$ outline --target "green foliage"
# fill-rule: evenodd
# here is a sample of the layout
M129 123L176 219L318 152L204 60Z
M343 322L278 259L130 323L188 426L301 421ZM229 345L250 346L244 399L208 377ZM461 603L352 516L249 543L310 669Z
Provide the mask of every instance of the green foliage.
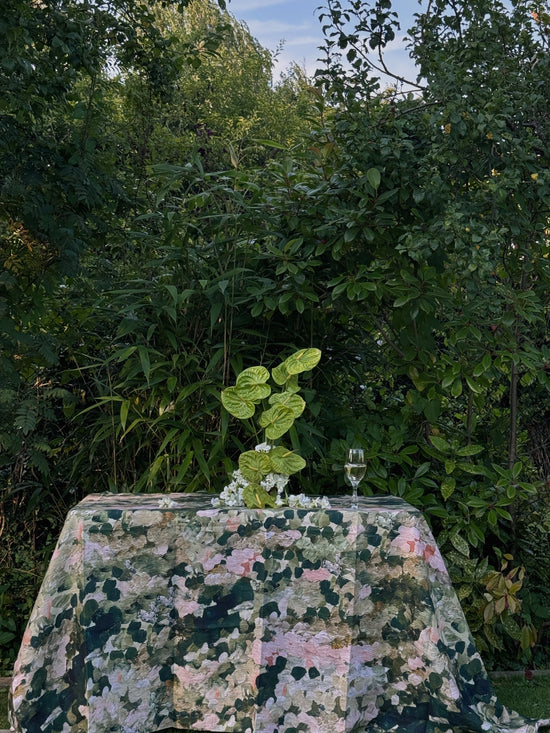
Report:
M383 89L384 48L397 35L398 19L389 2L332 0L322 14L327 62L314 86L294 67L280 85L271 85L271 57L241 26L212 3L179 3L183 8L138 5L42 4L13 0L0 18L0 32L8 41L0 87L0 376L1 501L33 562L33 573L13 552L2 565L3 609L22 607L16 586L21 577L39 578L43 559L68 506L89 491L219 491L240 454L252 453L250 426L229 430L229 416L219 409L219 394L245 364L272 363L280 354L320 346L324 365L302 389L309 413L295 420L303 405L292 369L277 367L270 374L285 396L270 393L262 428L274 430L286 420L293 454L305 457L299 483L308 494L347 492L339 465L345 444L362 444L369 460L364 493L393 493L422 508L431 522L488 657L547 665L548 551L547 440L549 376L549 117L550 64L547 15L534 5L532 15L521 3L438 1L418 11L407 37L419 78ZM497 584L516 581L501 564L507 553L525 570L513 617L521 633L501 615ZM264 372L251 371L232 394L246 418L267 395ZM482 618L490 591L495 616ZM489 625L499 644L489 644Z
M547 719L550 714L550 688L547 675L542 676L530 680L525 678L495 679L493 685L497 696L500 702L507 707L533 719L539 720Z
M221 400L223 407L232 415L242 420L247 420L255 416L257 406L262 404L262 411L258 418L259 425L265 432L265 436L269 443L276 441L292 429L294 422L304 411L306 404L303 398L298 395L297 375L311 370L319 363L321 351L315 348L305 348L293 353L273 369L271 373L263 366L249 367L238 374L235 386L228 387L221 392ZM269 451L245 451L239 456L238 463L239 469L244 478L248 482L243 495L246 505L250 507L275 506L275 498L261 486L262 481L267 475L272 473L289 476L305 468L306 462L299 454L280 445L273 445ZM273 393L268 381L271 377L277 386L282 387L282 391Z
M369 339L377 360L362 383L376 385L373 401L383 447L390 444L386 433L400 425L403 444L412 450L394 463L395 482L385 467L381 476L371 476L383 455L373 455L370 481L402 494L413 478L406 456L427 472L431 485L418 486L415 501L431 516L461 589L467 585L451 546L466 542L474 565L503 578L493 542L523 560L516 534L518 504L529 502L540 488L526 439L531 410L529 392L548 400L548 234L547 143L550 131L544 111L549 73L546 26L542 15L527 13L522 5L480 2L434 3L416 14L408 48L420 74L405 91L402 79L382 93L371 72L384 67L384 47L399 26L390 4L333 2L325 16L329 64L317 77L336 105L330 163L331 201L328 216L316 223L341 221L340 233L328 233L327 246L337 260L354 260L356 269L334 273L329 285L335 307L343 299L353 311L354 324ZM528 595L528 573L518 594ZM346 54L349 65L345 73L339 54ZM499 628L501 645L506 629Z

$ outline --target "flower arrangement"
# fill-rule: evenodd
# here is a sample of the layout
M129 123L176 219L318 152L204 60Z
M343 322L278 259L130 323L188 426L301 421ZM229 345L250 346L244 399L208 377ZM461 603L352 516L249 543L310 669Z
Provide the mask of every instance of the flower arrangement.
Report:
M292 426L305 409L305 401L299 394L298 375L314 368L320 360L321 350L314 348L307 348L295 352L270 372L264 366L253 366L242 371L237 377L236 384L222 391L221 398L224 408L232 415L242 420L248 420L256 414L257 407L261 406L258 423L265 432L266 441L256 446L254 450L245 451L239 456L238 469L233 472L231 481L212 502L215 506L226 505L231 506L244 505L248 507L307 506L329 506L327 499L313 499L302 494L293 497L286 493L289 477L303 469L307 463L302 456L280 444L275 444ZM276 392L269 383L270 378L280 390Z

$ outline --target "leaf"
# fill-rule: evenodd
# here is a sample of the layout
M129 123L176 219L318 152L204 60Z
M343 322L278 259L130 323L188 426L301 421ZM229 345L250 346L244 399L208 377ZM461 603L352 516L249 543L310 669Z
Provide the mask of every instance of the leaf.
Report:
M245 451L239 457L239 468L245 479L249 482L259 484L263 477L272 471L272 463L267 453L258 451Z
M462 536L457 533L453 533L449 538L451 542L457 551L462 555L469 558L469 546L466 540Z
M278 446L270 451L269 455L274 471L284 475L290 475L303 469L307 462L298 454L281 446Z
M229 387L222 391L221 396L221 400L223 405L228 412L239 419L247 419L252 417L255 412L256 406L253 401L244 397L237 387Z
M521 628L520 643L521 647L524 651L528 649L535 644L536 640L536 635L527 624Z
M276 405L261 414L259 421L260 426L265 428L266 437L271 440L276 440L289 430L294 422L294 416L291 409L282 405Z
M369 168L366 174L369 184L373 187L375 191L379 188L381 180L381 176L380 171L376 168Z
M126 360L130 356L136 351L137 347L135 346L130 346L118 351L111 357L115 359L119 362Z
M462 393L462 382L460 378L456 378L453 383L451 388L451 392L452 396L457 397L461 395Z
M0 645L4 646L5 645L6 645L10 642L15 638L15 634L11 632L7 631L0 631Z
M273 379L278 385L283 386L290 376L287 370L284 362L283 362L272 370L272 375Z
M481 394L483 392L483 388L474 379L468 375L467 374L465 378L469 387L472 391L473 392L477 394Z
M274 394L270 397L269 402L273 406L278 405L282 405L292 410L293 415L296 420L303 412L306 405L305 400L300 396L291 392L286 392L278 394Z
M245 399L254 401L258 401L269 396L271 392L271 387L266 383L269 378L269 372L265 367L259 366L254 366L244 370L237 376L236 387Z
M145 346L139 346L138 351L141 364L144 375L147 381L149 381L150 373L151 369L149 352Z
M321 351L316 348L306 348L294 353L283 362L289 375L293 375L308 371L314 368L318 363L321 357Z
M447 476L443 480L441 484L441 492L444 500L447 500L454 492L456 485L456 480L452 477Z
M34 430L37 419L37 410L35 400L25 400L19 407L16 412L15 421L15 427L20 430L21 430L24 435L27 435Z
M460 448L457 452L457 455L461 457L472 456L478 454L484 450L483 446L475 444L471 445Z
M125 400L121 403L120 410L120 417L121 425L123 430L125 429L127 420L130 403L130 400Z
M514 479L517 479L521 473L522 469L522 463L520 462L516 462L518 463L515 463L512 469L512 475Z
M419 466L416 471L413 478L417 479L426 474L430 470L431 464L430 462L425 462Z
M272 507L276 507L275 499L262 487L258 484L253 483L244 488L243 493L243 499L247 508L263 508L267 506Z
M287 380L285 386L285 391L295 394L300 391L298 380L298 375L290 375Z
M449 453L451 448L450 444L444 439L438 436L434 435L429 436L430 441L435 448L439 451L443 453Z
M509 615L505 618L501 619L501 622L505 630L510 637L519 642L521 635L521 629L515 620Z
M491 646L497 648L501 650L503 646L501 641L495 632L494 627L491 625L484 624L484 632ZM494 613L492 609L492 604L488 604L484 612L484 617L485 621L489 621L494 619Z
M457 467L461 470L473 475L480 475L489 476L489 472L484 466L470 463L466 462L457 462Z
M433 424L437 421L442 411L442 407L439 400L433 399L428 401L424 408L424 414L429 422Z
M287 150L288 147L275 141L267 139L261 139L253 138L252 141L256 144L262 145L264 146L281 150Z
M447 475L448 475L452 474L456 466L456 461L453 459L446 459L445 462L445 470Z
M462 585L458 588L457 592L457 596L460 601L462 601L467 598L471 596L473 588L471 585Z

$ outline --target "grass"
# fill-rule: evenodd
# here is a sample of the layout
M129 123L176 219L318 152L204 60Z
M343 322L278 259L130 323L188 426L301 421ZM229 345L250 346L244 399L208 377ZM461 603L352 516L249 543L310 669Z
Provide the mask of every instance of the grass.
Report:
M527 717L542 719L550 719L550 676L544 675L530 681L522 678L500 679L493 681L493 686L498 699L507 707Z
M498 698L505 706L512 709L525 716L540 719L550 718L550 674L549 676L537 677L530 681L521 678L499 679L493 682L494 688ZM0 729L8 729L7 710L7 689L0 689ZM183 733L182 730L178 731L174 729L174 733Z
M7 707L8 689L0 689L0 729L8 729L9 727L7 717Z

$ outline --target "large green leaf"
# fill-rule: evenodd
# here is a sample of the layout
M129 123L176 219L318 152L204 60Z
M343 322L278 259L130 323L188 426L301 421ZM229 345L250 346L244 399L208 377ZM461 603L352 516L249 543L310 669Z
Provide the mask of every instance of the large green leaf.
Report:
M288 373L292 375L301 373L313 369L319 362L321 355L321 351L316 348L306 348L294 353L287 358L283 363Z
M254 366L244 370L237 376L236 387L240 394L246 399L254 401L258 401L269 396L271 392L270 386L266 383L269 378L269 372L265 367L259 366Z
M294 415L291 409L282 405L276 405L261 414L259 421L261 427L265 428L265 434L268 439L275 440L280 437L292 427L294 420Z
M278 405L282 405L292 410L294 418L298 418L304 410L306 404L303 398L298 395L291 392L286 391L279 394L274 394L270 397L269 402L272 406Z
M255 483L260 483L263 477L272 471L272 466L271 461L267 453L256 451L246 451L239 456L239 468L244 477L248 482Z
M229 413L240 419L247 419L253 416L255 411L255 403L251 400L247 398L242 394L237 387L229 387L222 391L221 396L222 404Z
M263 508L267 506L272 507L276 507L275 499L262 487L258 484L251 483L243 491L243 499L247 507L252 508Z
M283 362L272 370L272 376L274 381L279 385L284 385L287 380L288 380L290 376L287 370L284 362Z
M290 475L303 469L307 462L298 454L282 446L277 446L269 453L274 472L286 475Z

